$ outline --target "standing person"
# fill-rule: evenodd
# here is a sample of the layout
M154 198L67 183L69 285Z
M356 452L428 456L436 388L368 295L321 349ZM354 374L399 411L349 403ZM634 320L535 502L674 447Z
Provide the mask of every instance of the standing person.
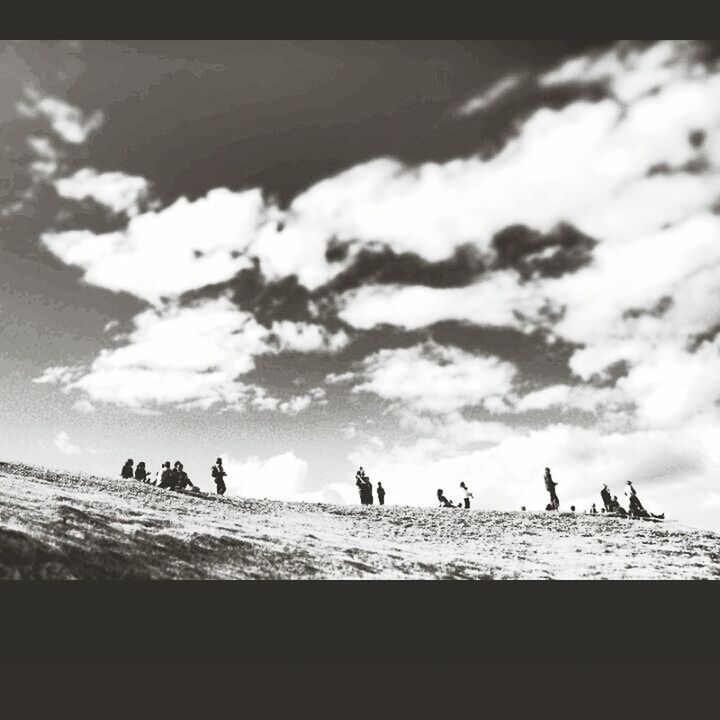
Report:
M216 485L217 495L223 495L226 491L226 486L223 478L228 474L224 470L222 463L222 458L217 458L216 462L211 471L213 479Z
M603 484L603 488L600 493L606 511L611 511L612 507L612 499L610 494L609 489L607 484Z
M121 471L121 477L124 479L133 479L133 459L128 459L124 465Z
M356 474L356 485L358 489L361 504L366 504L366 495L364 477L364 471L361 465Z
M590 514L597 514L596 504L594 503L593 502L590 510Z
M372 488L372 484L370 480L369 476L365 476L365 486L366 490L367 504L372 505L374 502Z
M385 491L383 487L382 486L381 482L378 482L377 487L377 492L378 500L380 505L384 505Z
M148 474L146 470L146 466L144 461L140 461L135 470L135 475L134 473L135 480L142 482L148 482L147 478Z
M470 509L470 498L474 497L472 493L468 489L464 481L459 484L461 488L464 493L464 505L465 509Z
M554 482L551 475L550 469L547 466L545 469L544 478L545 486L550 494L551 504L556 511L559 507L559 499L555 491L555 487L558 483Z

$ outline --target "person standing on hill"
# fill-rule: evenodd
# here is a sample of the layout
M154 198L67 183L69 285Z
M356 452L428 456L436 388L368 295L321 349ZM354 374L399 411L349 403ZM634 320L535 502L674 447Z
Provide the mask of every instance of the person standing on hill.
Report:
M381 482L378 482L377 487L377 492L378 500L380 505L384 505L385 491L383 487L382 486Z
M550 469L546 466L544 476L544 481L546 489L550 493L551 505L556 511L559 507L559 499L556 494L555 487L558 483L554 482L551 475Z
M612 509L612 500L610 492L607 484L603 484L603 488L600 493L606 511L610 512Z
M369 476L365 476L365 483L367 503L368 504L372 505L374 502L372 487L373 487L371 482Z
M464 481L463 480L460 484L461 489L464 493L464 508L469 510L470 506L470 498L474 497L472 493L468 489Z
M124 479L133 479L133 459L128 459L124 465L121 471L121 477Z
M215 482L218 495L223 495L226 491L226 486L224 480L226 473L224 470L222 463L222 458L217 458L216 462L211 471L214 482Z

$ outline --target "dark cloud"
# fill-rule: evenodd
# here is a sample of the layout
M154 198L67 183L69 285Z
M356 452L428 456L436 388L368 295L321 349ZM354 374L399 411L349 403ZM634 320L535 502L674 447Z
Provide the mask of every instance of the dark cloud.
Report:
M662 296L652 308L634 308L624 311L622 315L623 319L628 319L637 318L643 316L661 317L673 306L674 302L671 296Z
M396 253L389 248L375 249L364 248L358 252L350 266L325 287L324 291L340 293L367 284L400 284L423 285L440 288L464 286L470 283L484 271L485 266L476 247L468 244L457 248L451 257L443 261L432 263L413 253ZM331 243L326 254L328 261L343 260L347 253L347 247Z
M505 228L493 237L492 245L496 253L495 269L515 269L525 281L536 274L546 277L558 277L577 270L590 262L592 258L592 251L597 241L564 222L548 233L544 235L523 225L516 225Z

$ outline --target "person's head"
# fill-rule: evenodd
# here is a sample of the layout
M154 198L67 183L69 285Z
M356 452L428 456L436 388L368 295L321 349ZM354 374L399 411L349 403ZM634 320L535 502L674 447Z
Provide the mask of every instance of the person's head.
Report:
M216 460L216 464L221 465L222 465L222 458L217 458Z
M546 467L545 469L545 473L549 473L550 471L549 467Z
M592 508L594 509L596 508L596 504L594 503L592 503Z
M601 508L601 513L605 513L605 508L603 508L605 507Z
M133 459L128 459L126 463L128 465L132 465L133 463Z
M461 481L460 483L460 487L465 488L466 486L464 482L465 481Z
M169 469L171 465L170 461L165 461L165 462L162 466Z
M382 486L381 482L379 482L377 483L378 487L378 488L382 487Z
M176 464L177 468L180 470L184 469L183 468L183 464L182 463L178 461Z
M627 479L626 484L631 486L632 485L632 481Z
M608 488L608 487L607 483L603 483L603 488L607 490Z
M140 461L138 464L138 467L142 467L143 468L145 467L145 463L144 461Z
M613 501L616 501L617 503L617 495L613 496Z
M572 512L575 512L575 506L573 505L571 505L571 508L570 508Z
M180 466L181 464L179 460L177 460L176 462L175 460L174 467L176 468Z
M521 509L522 511L526 511L526 506L522 506Z
M438 489L437 491L437 495L440 496L443 494L443 490L442 489Z

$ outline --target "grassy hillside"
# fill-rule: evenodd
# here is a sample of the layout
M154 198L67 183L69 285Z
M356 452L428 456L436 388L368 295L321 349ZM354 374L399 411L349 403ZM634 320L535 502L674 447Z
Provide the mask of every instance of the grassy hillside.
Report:
M711 579L720 577L720 534L687 528L674 522L656 523L565 513L506 512L390 506L341 506L181 494L128 480L75 475L15 464L0 463L0 578L157 579L344 578L510 579L515 578L626 578Z

